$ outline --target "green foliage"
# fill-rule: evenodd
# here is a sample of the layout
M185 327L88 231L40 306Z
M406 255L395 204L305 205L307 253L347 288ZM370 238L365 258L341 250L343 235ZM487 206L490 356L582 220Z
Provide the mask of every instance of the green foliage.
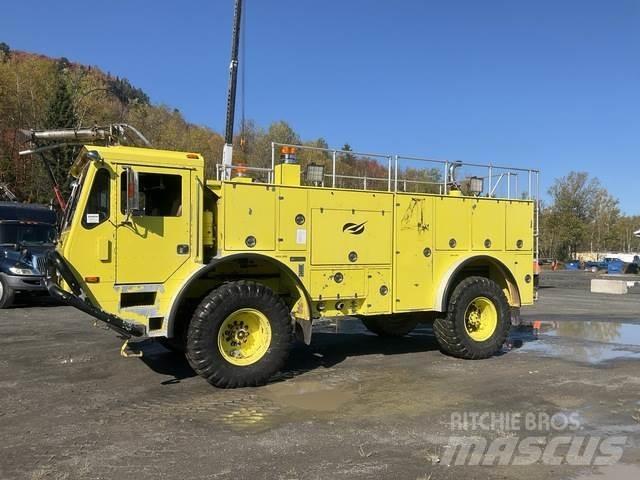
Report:
M102 125L124 121L136 126L150 139L154 147L197 152L204 154L208 175L215 175L214 163L219 163L223 142L219 134L209 129L186 122L179 111L163 106L152 106L145 91L131 85L128 80L108 75L95 68L72 63L66 58L54 59L22 52L12 52L0 45L0 55L3 59L0 65L0 182L5 182L22 200L47 203L53 198L51 185L40 158L19 157L16 153L23 148L16 130ZM69 184L68 169L76 153L71 149L62 149L49 155L58 182L68 191Z
M341 155L341 157L342 161L349 166L352 167L354 166L356 162L356 158L353 154L349 153L345 153ZM346 152L350 152L353 151L351 146L349 143L345 143L342 148L342 150Z
M300 137L298 135L288 123L284 121L277 121L270 125L267 132L267 136L270 141L287 144L297 144L301 143Z
M403 170L399 173L399 182L398 189L402 191L417 193L442 193L440 185L442 182L442 175L440 170L436 168L410 168L410 167Z
M123 78L107 76L107 90L113 95L123 104L137 103L149 105L150 101L148 95L140 88L133 87L127 79Z
M597 252L617 251L624 252L640 250L640 240L632 236L634 229L640 228L639 217L625 217L621 215L617 200L602 186L597 178L590 178L586 172L570 172L567 176L555 180L549 191L552 201L551 205L540 207L540 244L541 256L565 259L575 257L577 253L586 251Z
M17 142L16 129L60 128L126 122L138 128L156 148L198 152L204 155L207 178L216 177L216 164L220 163L223 141L219 134L207 128L187 123L177 109L161 105L152 105L147 94L123 78L106 74L95 68L76 64L65 58L53 59L21 52L14 52L5 63L0 63L0 93L3 114L0 118L0 181L6 182L23 199L47 203L52 197L51 185L39 158L19 158L16 153L23 147ZM322 149L329 148L324 138L305 140L285 121L276 121L264 129L249 120L234 141L234 163L269 169L273 157L278 161L280 154L279 147L272 149L272 143L299 144ZM335 163L337 186L347 188L363 188L363 180L351 177L367 177L367 188L386 188L388 180L386 159L375 159L348 153L338 153ZM55 176L66 192L69 187L68 169L75 155L73 149L63 149L50 154ZM300 150L297 155L303 170L311 163L324 165L327 175L333 171L333 158L330 152L315 150ZM408 186L407 191L433 191L421 182L439 179L439 173L409 169L402 172L403 178L415 181ZM254 177L265 180L267 175L253 172ZM342 148L349 153L353 150L348 143Z
M63 74L60 74L57 83L56 89L54 95L49 104L47 109L44 126L46 128L72 128L77 126L77 120L72 97Z
M6 43L0 43L0 180L25 201L48 203L53 197L51 185L39 158L23 158L16 155L22 147L17 129L57 128L126 122L138 128L156 148L198 152L204 155L207 178L214 178L224 142L222 136L208 128L188 123L177 109L161 105L152 105L147 94L123 78L108 75L93 67L74 64L65 58L55 59L11 50ZM640 239L633 236L633 231L640 228L640 217L625 217L620 214L617 201L598 182L583 172L572 172L565 177L558 179L550 189L551 204L540 208L541 256L564 258L583 250L640 251ZM276 121L265 129L248 120L240 134L234 140L234 162L256 167L271 167L272 153L278 162L279 149L272 150L272 142L303 145L323 149L329 148L324 138L304 140L286 121ZM336 186L347 188L362 188L365 175L368 189L386 189L388 178L386 159L372 158L355 154L347 142L335 157ZM439 169L424 169L408 167L398 171L399 190L409 192L438 193L442 175ZM303 171L309 163L325 165L326 185L330 185L334 156L329 152L318 150L300 150L297 155ZM59 181L68 192L68 168L74 156L72 148L53 153L53 168Z
M0 42L0 62L5 62L10 59L11 54L11 50L8 44L4 42Z
M68 60L62 59L56 64L57 72L55 77L56 87L54 94L47 108L44 123L44 128L73 128L78 126L78 121L75 110L73 98L69 89L67 75L69 64ZM71 147L66 147L54 150L39 158L50 164L53 170L54 175L61 188L64 197L68 197L71 190L71 180L67 174L79 149Z

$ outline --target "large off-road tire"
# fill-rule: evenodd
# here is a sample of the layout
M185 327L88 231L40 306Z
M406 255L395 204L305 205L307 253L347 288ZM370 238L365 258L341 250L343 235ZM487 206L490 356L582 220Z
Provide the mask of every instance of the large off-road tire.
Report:
M402 317L395 317L388 315L384 316L369 316L361 318L363 324L368 330L380 336L389 337L401 337L407 335L417 327L418 320L414 318Z
M467 359L481 359L490 357L500 351L506 339L510 329L510 309L506 296L497 283L484 277L468 277L458 284L450 297L446 316L434 321L434 332L441 349L446 353L456 357Z
M282 368L288 356L293 338L293 326L290 310L279 296L264 285L251 281L240 281L223 285L210 293L198 306L188 328L186 348L186 358L193 369L214 386L228 388L262 385L278 371Z
M15 293L13 289L8 285L3 275L0 275L0 309L11 307L13 303L15 298Z

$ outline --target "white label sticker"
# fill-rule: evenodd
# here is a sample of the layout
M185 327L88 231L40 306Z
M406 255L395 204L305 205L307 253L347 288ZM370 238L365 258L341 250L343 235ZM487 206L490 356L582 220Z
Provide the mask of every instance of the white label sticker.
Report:
M86 217L86 223L89 224L96 224L100 223L99 214L87 214Z
M296 232L296 243L299 244L306 244L307 234L307 233L306 229L297 229Z

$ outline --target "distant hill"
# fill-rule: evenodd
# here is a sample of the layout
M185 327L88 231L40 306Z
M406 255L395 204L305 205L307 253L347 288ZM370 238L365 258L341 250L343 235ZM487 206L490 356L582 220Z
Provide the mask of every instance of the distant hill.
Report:
M50 183L39 159L19 158L17 154L21 147L16 130L102 125L123 122L133 125L147 137L155 148L198 152L204 155L208 178L215 178L215 165L220 162L224 140L220 134L206 127L189 123L176 108L155 104L144 90L133 85L124 77L104 72L98 68L73 62L65 58L52 58L38 54L12 50L6 43L0 43L0 182L6 183L23 201L48 202L52 197ZM302 144L326 148L328 143L323 138L304 140L284 121L278 121L264 129L248 121L235 138L234 162L260 167L271 166L271 142ZM354 175L385 179L387 174L386 167L369 158L345 153L337 157L337 172L345 178L339 178L338 185L344 187L358 187L363 181L347 178ZM56 177L68 194L69 187L68 168L73 159L73 151L66 150L57 154L54 167ZM303 166L308 162L325 163L329 174L331 155L319 152L303 152L298 155ZM439 172L420 171L408 169L405 173L406 178L433 180L438 178ZM348 144L343 150L351 150Z
M16 154L20 148L15 132L20 129L103 125L116 122L130 123L142 131L155 147L201 152L210 164L209 170L213 172L213 164L219 159L223 143L222 137L211 129L187 122L177 109L151 103L149 96L141 89L134 86L125 78L106 73L95 67L75 63L63 58L54 59L42 55L11 50L8 45L0 43L0 182L5 182L22 199L41 202L50 200L50 186L40 163L34 159L19 159ZM62 165L56 165L56 173L60 181L64 181L68 162L64 161Z

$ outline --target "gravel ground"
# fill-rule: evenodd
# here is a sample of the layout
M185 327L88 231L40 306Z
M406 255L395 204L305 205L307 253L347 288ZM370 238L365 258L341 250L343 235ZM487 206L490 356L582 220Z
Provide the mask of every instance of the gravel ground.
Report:
M74 309L45 302L0 311L0 479L209 479L213 478L294 479L385 478L433 479L440 478L534 479L559 478L639 478L640 405L638 395L640 383L640 295L595 295L588 292L589 275L582 272L544 272L538 304L523 311L523 317L537 329L514 329L502 355L483 361L463 361L443 356L427 326L405 338L391 341L369 335L356 320L316 326L312 346L296 345L286 369L266 387L234 390L215 390L194 374L182 358L151 342L144 342L142 359L119 357L120 340L110 331L92 327L92 320ZM454 464L448 456L452 437L479 436L489 442L526 438L534 433L548 440L567 434L599 438L623 437L622 459L614 466L573 465L562 455L559 462L539 460L532 466ZM488 429L474 430L467 417L475 412L491 412L500 417L535 414L538 420L532 432L493 422ZM549 431L541 418L559 413L577 419L579 431Z

